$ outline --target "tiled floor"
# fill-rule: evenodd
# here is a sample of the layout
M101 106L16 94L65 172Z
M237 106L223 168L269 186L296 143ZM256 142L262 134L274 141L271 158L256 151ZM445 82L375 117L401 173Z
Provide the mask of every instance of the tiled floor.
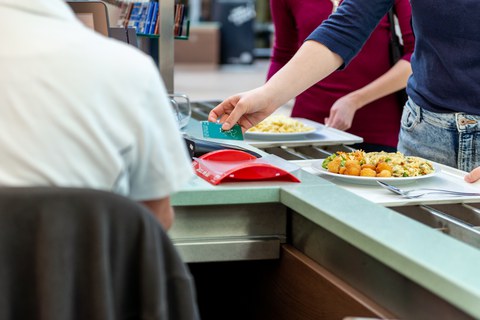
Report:
M244 91L252 89L261 85L265 82L269 64L268 58L255 61L253 65L222 65L218 67L195 65L175 65L174 74L174 91L177 93L183 93L189 96L191 101L203 101L208 100L220 101L234 94ZM291 102L277 111L281 113L289 113Z
M205 100L222 100L233 94L254 88L264 83L268 68L268 60L257 60L253 65L222 65L218 67L195 65L176 65L174 71L174 89L176 93L183 93L188 95L192 101Z

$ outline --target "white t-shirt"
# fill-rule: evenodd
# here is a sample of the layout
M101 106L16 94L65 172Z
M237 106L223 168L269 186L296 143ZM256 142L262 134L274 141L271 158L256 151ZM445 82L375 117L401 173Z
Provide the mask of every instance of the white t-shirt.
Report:
M153 60L132 46L104 37L85 27L76 19L69 7L61 0L0 0L0 14L2 18L0 36L0 185L17 186L49 185L93 188L107 190L126 195L136 200L145 200L162 198L176 191L194 175L184 141L180 135L165 88Z

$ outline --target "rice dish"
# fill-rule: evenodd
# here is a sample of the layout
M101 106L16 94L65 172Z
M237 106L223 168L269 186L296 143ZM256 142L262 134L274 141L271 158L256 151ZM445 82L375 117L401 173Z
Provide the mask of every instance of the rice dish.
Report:
M273 115L268 117L259 123L255 126L246 131L248 132L252 132L275 133L296 133L313 131L315 128L306 125L299 121L284 115Z
M347 153L345 152L338 152L332 155L323 161L322 167L332 172L342 174L348 174L353 170L344 170L344 167L353 164L359 166L358 174L351 174L354 175L362 175L361 170L365 167L370 167L376 174L371 176L382 176L381 173L384 169L377 169L383 165L388 167L388 172L383 172L383 177L411 177L428 175L434 172L434 167L430 162L422 158L413 156L406 156L399 152L393 153L383 152L365 152L361 150ZM337 162L336 166L332 165Z

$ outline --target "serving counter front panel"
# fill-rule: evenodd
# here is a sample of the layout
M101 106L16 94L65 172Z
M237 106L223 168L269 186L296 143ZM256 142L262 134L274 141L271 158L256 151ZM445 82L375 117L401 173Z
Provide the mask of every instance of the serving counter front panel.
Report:
M186 262L201 262L274 259L278 259L280 244L286 242L286 207L278 203L261 203L259 204L217 205L203 206L175 206L176 222L170 234L176 246Z

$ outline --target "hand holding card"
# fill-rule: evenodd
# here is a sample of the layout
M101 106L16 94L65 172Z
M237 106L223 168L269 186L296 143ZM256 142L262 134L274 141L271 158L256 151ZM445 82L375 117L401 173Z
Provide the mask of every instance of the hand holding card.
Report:
M202 121L202 127L203 137L208 138L222 139L237 140L244 140L243 135L240 125L236 124L229 130L222 130L222 124L213 122L206 121Z

